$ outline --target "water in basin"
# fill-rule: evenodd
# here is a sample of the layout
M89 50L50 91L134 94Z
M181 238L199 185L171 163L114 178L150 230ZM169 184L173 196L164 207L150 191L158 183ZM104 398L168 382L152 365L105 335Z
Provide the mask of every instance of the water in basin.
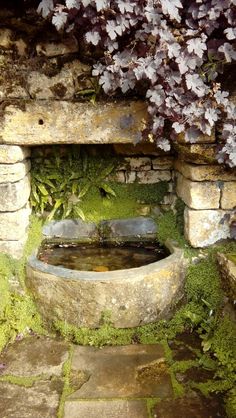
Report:
M84 271L94 271L99 272L135 268L155 262L168 256L169 254L168 250L157 243L142 244L138 243L128 243L130 244L116 246L109 244L90 244L68 245L61 245L45 246L40 249L38 256L40 260L51 265L64 267L70 269Z

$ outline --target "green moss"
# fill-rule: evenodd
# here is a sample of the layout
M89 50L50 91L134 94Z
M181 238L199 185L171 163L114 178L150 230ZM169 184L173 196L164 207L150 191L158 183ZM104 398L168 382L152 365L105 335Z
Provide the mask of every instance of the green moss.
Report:
M160 401L160 399L158 398L147 398L146 401L148 414L148 418L153 418L153 411L154 409Z
M28 388L33 386L35 382L40 380L47 376L39 375L41 376L19 376L7 375L3 375L5 376L0 376L0 381L7 382L11 384L12 384L25 387Z
M210 309L217 310L222 302L222 293L220 281L220 277L217 265L216 259L212 256L208 256L207 258L202 260L196 264L193 264L189 266L186 277L186 282L185 287L187 295L188 301L193 301L197 303L205 305Z
M225 406L228 418L235 418L236 416L236 388L234 388L229 391L228 392L226 397L225 398Z
M10 257L0 253L0 291L3 295L3 299L1 296L0 313L0 352L8 342L14 340L18 333L27 334L31 330L37 333L42 333L44 332L41 319L31 298L27 293L24 282L25 276L25 265L28 257L35 247L37 247L41 239L41 222L38 218L32 217L30 226L28 239L24 251L23 257L18 261L14 260ZM19 281L22 287L22 292L18 293L11 290L9 284L9 280L13 277Z
M62 394L60 400L59 407L57 413L57 418L63 418L64 414L64 407L66 398L69 394L73 393L73 388L71 387L70 378L72 360L73 352L73 346L70 346L69 351L69 355L63 366L63 378L64 384Z
M236 264L236 254L227 254L227 258L235 264Z

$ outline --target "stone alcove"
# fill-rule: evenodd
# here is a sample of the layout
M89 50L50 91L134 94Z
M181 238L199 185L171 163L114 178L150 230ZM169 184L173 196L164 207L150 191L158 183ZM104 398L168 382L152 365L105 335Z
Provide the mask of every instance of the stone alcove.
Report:
M64 40L47 26L35 28L25 19L14 20L13 15L1 22L0 37L0 56L2 72L0 83L1 112L0 117L0 251L7 252L17 258L21 256L27 233L27 228L31 211L28 202L30 191L30 155L32 147L59 144L113 144L116 150L126 147L125 158L130 159L130 168L129 173L122 169L117 175L123 181L130 182L138 180L148 184L166 180L169 184L168 195L163 203L170 207L177 195L185 202L185 236L193 247L203 247L230 236L230 226L235 220L236 192L236 171L217 165L216 156L218 139L214 132L209 136L200 136L195 144L186 143L180 136L174 145L173 154L164 155L151 143L133 146L140 140L141 134L147 123L146 104L141 100L134 100L113 98L110 102L102 100L89 101L84 92L88 90L94 91L94 80L91 76L91 66L81 62L81 52L77 40L72 37ZM46 42L43 31L49 30Z

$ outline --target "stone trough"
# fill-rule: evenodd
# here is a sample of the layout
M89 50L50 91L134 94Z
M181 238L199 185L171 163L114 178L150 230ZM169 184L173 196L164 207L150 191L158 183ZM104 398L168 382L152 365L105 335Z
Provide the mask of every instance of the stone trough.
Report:
M136 268L132 268L113 271L96 272L92 271L80 271L48 264L38 259L37 254L30 256L27 267L27 284L33 295L42 315L49 323L55 321L64 321L75 326L95 328L101 326L101 318L108 312L114 327L121 328L133 327L154 322L160 319L167 319L182 296L185 271L185 263L183 251L169 241L166 245L170 255L159 261ZM55 221L44 227L44 237L47 242L93 242L100 239L103 233L103 240L110 242L147 242L157 237L157 228L155 223L151 218L137 217L130 220L120 220L104 221L98 226L78 220Z

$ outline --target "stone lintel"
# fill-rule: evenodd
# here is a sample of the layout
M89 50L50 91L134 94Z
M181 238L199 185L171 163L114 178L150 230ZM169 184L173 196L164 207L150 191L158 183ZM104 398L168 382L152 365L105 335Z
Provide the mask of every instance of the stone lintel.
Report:
M143 101L117 102L100 102L95 105L88 103L81 103L77 102L73 103L65 101L51 101L43 100L38 102L26 101L23 107L15 104L10 104L5 107L5 113L0 123L0 143L7 144L22 145L26 146L54 144L97 144L120 143L131 143L140 139L141 131L144 127L148 117L147 112L146 105Z
M185 177L193 181L218 181L216 180L225 181L236 181L236 169L227 169L222 165L202 165L190 164L180 160L175 160L175 169L181 173Z

